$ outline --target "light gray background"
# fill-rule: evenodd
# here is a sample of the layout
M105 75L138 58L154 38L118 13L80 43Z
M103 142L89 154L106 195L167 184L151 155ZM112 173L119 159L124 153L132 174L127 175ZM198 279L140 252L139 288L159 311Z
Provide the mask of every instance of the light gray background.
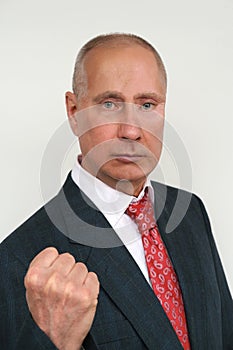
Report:
M41 162L46 146L56 130L66 119L64 104L64 92L70 88L73 65L77 51L86 41L97 34L116 31L131 32L143 36L156 46L165 62L168 71L169 87L167 110L167 119L175 128L184 143L192 163L193 178L192 183L192 190L202 198L208 211L219 250L231 288L233 291L232 222L232 207L231 202L233 195L232 138L233 126L232 122L233 80L232 66L233 58L232 36L233 32L233 0L161 1L96 1L14 0L0 0L0 97L1 123L0 140L1 162L1 207L0 240L6 236L44 203L40 191L40 172ZM183 169L177 169L170 153L165 151L162 158L161 165L166 182L176 186L190 187L180 181L179 173ZM75 150L67 153L62 170L61 183L74 161ZM183 164L184 173L187 165Z

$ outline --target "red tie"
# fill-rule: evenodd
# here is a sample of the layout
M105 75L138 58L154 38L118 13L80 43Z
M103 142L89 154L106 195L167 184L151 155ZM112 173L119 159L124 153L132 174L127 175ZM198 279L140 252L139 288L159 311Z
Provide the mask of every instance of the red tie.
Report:
M142 237L143 244L148 271L153 290L160 302L176 333L179 340L185 350L190 350L186 320L182 296L177 277L165 246L162 240L155 221L153 206L149 198L148 191L146 190L143 198L136 202L131 203L127 209L126 212L137 225Z

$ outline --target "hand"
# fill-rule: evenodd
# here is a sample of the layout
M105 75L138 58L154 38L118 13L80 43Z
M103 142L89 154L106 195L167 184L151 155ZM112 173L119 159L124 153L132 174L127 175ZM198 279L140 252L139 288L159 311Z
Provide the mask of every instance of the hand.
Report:
M61 254L53 247L45 249L36 256L31 263L25 277L26 297L29 309L35 322L44 331L59 350L79 350L92 324L96 310L98 300L99 288L99 282L96 274L92 272L88 272L87 267L82 263L76 263L74 257L68 253Z

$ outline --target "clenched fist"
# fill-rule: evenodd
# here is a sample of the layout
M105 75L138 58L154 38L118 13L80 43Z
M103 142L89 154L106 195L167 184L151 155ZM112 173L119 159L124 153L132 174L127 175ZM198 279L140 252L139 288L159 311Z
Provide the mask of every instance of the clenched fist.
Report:
M47 248L36 256L30 265L27 273L25 277L26 297L29 309L35 322L44 331L59 350L78 350L91 327L94 317L98 300L99 288L99 282L95 273L89 272L83 263L76 263L74 257L68 253L60 254L55 248Z

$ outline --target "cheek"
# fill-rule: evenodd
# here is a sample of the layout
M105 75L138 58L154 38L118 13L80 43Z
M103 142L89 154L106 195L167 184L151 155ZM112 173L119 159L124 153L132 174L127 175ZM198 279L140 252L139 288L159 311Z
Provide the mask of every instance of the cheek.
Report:
M84 154L88 153L91 149L96 148L101 149L101 151L104 151L107 140L108 141L115 138L115 133L112 126L103 126L101 127L97 127L90 130L81 136L79 138L80 147L83 154Z
M161 138L158 138L153 136L149 136L148 138L147 136L147 141L146 143L147 147L151 153L155 156L155 157L157 161L160 156L162 148L162 142Z

